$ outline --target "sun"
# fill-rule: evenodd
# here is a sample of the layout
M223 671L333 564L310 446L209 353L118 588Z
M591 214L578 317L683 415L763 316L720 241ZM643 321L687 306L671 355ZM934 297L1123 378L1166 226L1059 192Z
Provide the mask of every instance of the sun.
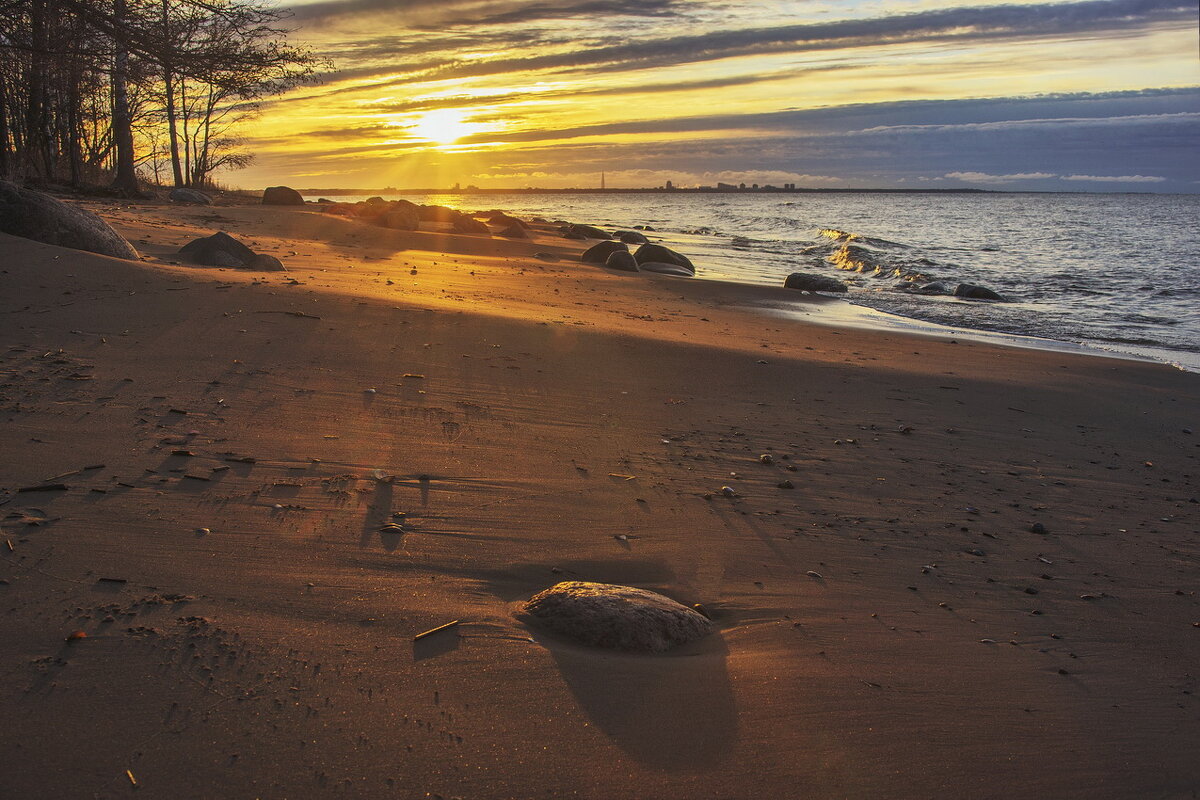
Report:
M425 113L414 121L409 127L409 131L417 137L431 141L439 145L449 145L466 136L487 129L486 125L468 122L466 112L452 109L442 109Z

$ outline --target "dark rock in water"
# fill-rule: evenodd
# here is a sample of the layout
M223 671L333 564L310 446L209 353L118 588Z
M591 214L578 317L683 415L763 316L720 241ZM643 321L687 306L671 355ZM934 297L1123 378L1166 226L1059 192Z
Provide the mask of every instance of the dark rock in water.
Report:
M811 292L847 292L847 287L842 281L826 276L799 272L788 275L784 284L785 288Z
M642 233L635 231L620 230L615 232L615 237L624 243L638 245L647 244L649 241Z
M479 234L488 236L492 235L490 229L487 225L472 217L466 215L462 215L454 221L451 231L455 233L468 234Z
M581 262L587 263L604 264L612 253L620 251L628 252L627 247L622 243L610 241L603 241L587 249L580 257Z
M210 236L197 239L185 244L178 252L194 262L202 265L239 268L251 266L257 255L247 246L225 232L221 231Z
M262 271L283 271L285 268L282 262L274 256L266 254L255 254L252 260L246 266L251 269Z
M524 604L523 611L537 627L586 645L627 651L661 653L679 645L698 640L712 633L712 623L698 612L657 593L626 586L578 581L560 583L536 595Z
M676 265L687 269L690 274L694 274L695 270L694 266L688 258L664 246L652 244L644 244L634 253L639 265L656 262Z
M617 270L635 272L639 271L639 267L633 254L626 250L615 250L609 254L605 262L605 266Z
M646 272L652 272L662 274L685 277L693 277L695 273L693 269L672 263L651 261L638 262L639 271Z
M368 205L383 205L387 202L380 196L372 196L363 201L362 202Z
M581 234L568 230L561 233L562 237L566 239L577 240L585 240L588 238Z
M605 240L613 238L611 234L605 231L590 225L573 224L568 226L568 232L584 238L604 239ZM576 237L567 237L571 239Z
M316 201L317 204L331 204L334 202L326 198L318 198Z
M656 230L648 225L636 225L632 227L636 230L645 231L650 231L652 232Z
M13 235L49 244L81 250L122 259L139 260L139 255L132 245L95 214L62 202L43 193L23 188L6 181L0 181L0 231Z
M508 238L516 238L525 239L529 238L529 235L523 227L514 224L507 227L499 233L500 236Z
M301 194L292 188L284 186L267 187L263 193L262 203L270 205L304 205L304 200Z
M376 221L386 228L397 230L416 231L419 226L419 215L416 207L411 204L405 205L397 204L388 208Z
M1002 301L1006 299L1003 296L988 288L976 285L968 284L959 284L954 291L954 296L967 299L996 300Z
M462 216L461 212L447 207L435 205L421 205L417 207L420 221L453 222Z
M917 294L926 295L948 295L952 294L951 288L946 284L939 282L930 282L914 288L910 290Z
M171 201L179 203L186 203L206 205L212 205L212 199L205 193L190 188L182 187L178 187L171 190L168 196Z

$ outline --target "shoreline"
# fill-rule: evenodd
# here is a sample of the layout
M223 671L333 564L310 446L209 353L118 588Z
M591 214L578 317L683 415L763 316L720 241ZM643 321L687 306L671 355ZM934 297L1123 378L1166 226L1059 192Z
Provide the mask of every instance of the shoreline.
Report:
M776 319L744 307L807 302L781 289L617 273L577 262L580 245L535 231L529 241L387 230L300 209L91 203L145 255L140 265L7 237L0 384L0 511L9 548L0 551L3 747L25 765L0 777L0 790L17 797L127 796L132 774L147 796L576 797L599 799L822 796L1115 798L1189 793L1200 780L1192 754L1200 738L1196 574L1198 511L1195 435L1200 379L1163 365ZM518 603L561 580L593 580L644 587L710 610L716 633L662 657L581 648L528 628L513 615ZM285 272L259 272L172 264L180 244L220 229L285 262Z
M1061 313L1063 307L1054 305L1030 307L1023 317L1010 317L1001 306L989 313L985 304L966 303L957 314L936 302L947 298L898 297L894 292L877 293L874 281L851 285L850 294L840 299L864 310L865 318L880 327L896 330L925 330L936 335L977 335L981 340L1005 342L1018 346L1037 346L1040 341L1052 349L1074 351L1080 348L1102 355L1148 359L1193 372L1200 371L1200 352L1180 347L1179 335L1164 330L1143 334L1124 329L1125 336L1150 336L1150 340L1137 343L1106 340L1105 335L1122 335L1095 325L1106 321L1103 316L1088 317L1088 308L1080 309L1090 324L1074 331L1060 322L1048 331L1043 328L1042 312ZM778 252L769 241L745 240L767 248L759 253L752 244L743 252L737 244L739 237L710 230L679 229L677 215L667 228L656 230L652 236L664 238L663 243L689 253L701 263L696 279L726 281L739 285L778 286L787 270L771 272L766 268L772 253ZM592 214L611 228L628 227L651 220L629 215L629 208L623 207L622 218L614 221L604 211L573 209L579 214ZM547 204L531 203L525 212L556 218L555 214L570 216L569 203L556 211L547 197ZM951 273L930 278L953 284L960 280L992 286L986 276L956 277L950 264ZM786 238L777 244L799 246L807 239ZM795 268L805 270L804 257L794 254ZM1123 310L1113 307L1105 312L1118 321ZM459 195L460 204L469 209L470 195ZM856 273L833 272L835 278L856 277ZM826 266L815 270L825 275L833 271ZM721 244L730 237L732 249ZM436 203L439 197L431 196L426 201Z

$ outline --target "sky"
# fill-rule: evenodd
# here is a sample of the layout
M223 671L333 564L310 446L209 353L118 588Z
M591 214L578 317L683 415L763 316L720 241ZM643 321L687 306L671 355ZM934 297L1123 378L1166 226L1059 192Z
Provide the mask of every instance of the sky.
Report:
M256 163L226 179L245 188L281 183L302 188L596 187L643 187L752 183L822 188L970 188L1028 190L1200 192L1200 11L1195 0L1083 0L1079 2L976 2L972 0L764 0L294 0L291 40L308 46L330 62L317 82L269 100L243 132Z

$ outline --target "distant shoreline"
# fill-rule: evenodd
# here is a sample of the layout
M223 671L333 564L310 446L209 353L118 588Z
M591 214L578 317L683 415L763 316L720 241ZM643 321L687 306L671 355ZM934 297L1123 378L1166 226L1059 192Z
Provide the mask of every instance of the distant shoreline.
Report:
M786 189L777 187L741 188L695 187L691 188L531 188L481 188L451 189L441 188L405 189L386 187L373 189L304 188L296 190L305 195L371 196L376 195L495 195L530 194L696 194L853 194L866 193L913 194L997 194L1006 192L973 188L911 189L809 188Z

